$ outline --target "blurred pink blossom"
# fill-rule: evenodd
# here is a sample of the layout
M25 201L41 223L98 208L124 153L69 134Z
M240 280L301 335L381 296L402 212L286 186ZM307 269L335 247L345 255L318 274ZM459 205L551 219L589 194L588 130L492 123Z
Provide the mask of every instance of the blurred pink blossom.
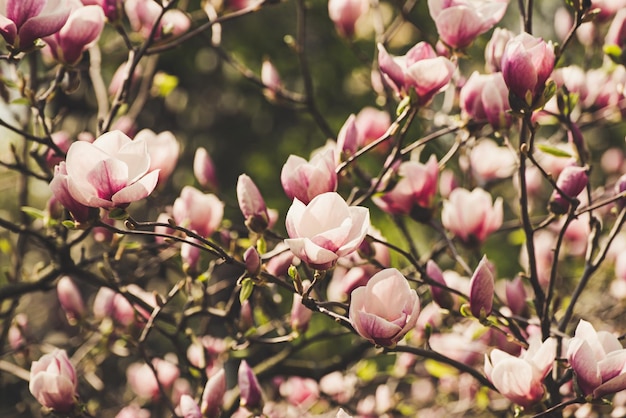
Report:
M460 92L460 106L465 117L469 120L479 122L486 121L496 130L502 129L510 127L512 121L510 113L510 106L508 98L508 89L500 72L484 75L474 72L463 86Z
M292 154L288 158L281 171L281 183L288 198L292 200L296 198L306 205L316 196L325 192L332 192L336 191L337 185L337 175L335 171L335 159L333 149L326 149L325 151L315 154L308 162L303 158Z
M366 13L369 7L369 3L365 0L328 0L328 11L330 19L332 20L339 34L350 39L354 36L356 22L362 15Z
M481 243L493 232L501 227L503 219L503 206L502 198L498 197L494 203L490 194L483 189L477 188L471 191L461 188L456 188L450 194L449 199L444 202L441 216L443 226L454 234L463 241L467 243Z
M205 194L191 186L184 186L180 195L175 201L172 208L172 216L176 223L189 229L204 237L209 237L215 232L221 223L223 217L224 205L214 194Z
M30 371L30 376L29 389L31 393L41 405L62 413L71 411L76 402L76 395L78 380L75 370L69 359L65 350L56 349L52 352L44 355L38 360L32 363Z
M150 164L149 171L159 170L159 176L158 183L161 184L167 181L167 180L173 172L177 164L180 150L180 144L171 131L164 131L158 134L149 129L143 129L136 134L134 140L137 141L146 141L148 153L150 156Z
M218 188L218 184L215 166L207 150L200 146L196 151L194 158L193 169L195 177L198 182L203 188L216 191Z

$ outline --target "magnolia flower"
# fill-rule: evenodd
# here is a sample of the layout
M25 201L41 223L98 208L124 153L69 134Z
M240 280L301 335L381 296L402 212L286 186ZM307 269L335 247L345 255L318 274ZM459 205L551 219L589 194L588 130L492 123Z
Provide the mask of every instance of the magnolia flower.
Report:
M491 38L485 47L485 64L487 71L493 73L501 71L501 62L505 47L510 40L515 36L513 32L503 28L496 28L493 33Z
M576 375L577 383L584 395L591 395L596 399L626 389L626 351L617 338L611 333L604 331L597 332L589 322L580 319L573 338L568 342L567 351L567 358Z
M562 171L557 179L556 183L557 187L567 196L563 196L559 191L555 189L552 194L550 202L550 210L557 214L563 214L567 212L570 206L570 203L568 199L575 199L584 189L588 183L588 179L587 168L576 166L568 166Z
M191 186L185 186L182 190L179 198L176 199L172 208L172 215L177 224L183 225L204 237L207 237L213 234L219 226L223 218L224 204L220 201L218 197L212 194L205 194Z
M376 273L369 281L366 286L357 288L352 292L349 313L350 320L357 333L375 344L388 347L394 347L406 334L410 330L415 327L420 309L420 303L416 291L410 287L406 279L397 269L389 268Z
M154 189L158 179L158 170L148 172L150 164L150 159L145 141L134 141L119 131L112 131L101 136L92 143L80 141L73 143L68 150L65 167L67 172L67 182L68 190L74 200L85 206L106 208L125 207L131 202L146 198Z
M170 176L173 172L177 164L179 155L180 147L179 143L173 133L169 131L165 131L158 134L149 129L143 129L136 134L134 140L145 140L150 158L150 166L149 171L159 169L159 183L164 183Z
M364 107L356 116L354 121L358 136L358 146L363 147L373 142L386 133L392 123L391 118L388 112L372 107ZM387 141L382 145L377 146L377 149L386 150L391 146L391 141Z
M219 416L223 404L223 400L226 390L226 377L224 369L222 367L208 379L203 392L200 407L201 411L204 417L211 418L215 418Z
M251 230L258 233L263 232L270 224L269 213L265 202L258 188L251 178L245 174L241 174L238 179L236 188L238 201L240 209L245 219L246 226Z
M403 56L391 56L382 44L378 44L378 61L381 73L384 79L399 97L403 97L409 94L410 90L414 89L418 97L418 105L427 105L435 95L447 87L455 70L454 64L444 57L437 56L432 46L424 42L420 42L413 47Z
M262 390L255 373L245 360L242 361L238 370L238 384L240 391L240 405L248 409L254 409L262 407L263 403L263 397Z
M430 217L430 212L437 189L439 169L436 157L433 153L426 164L424 164L414 161L403 162L398 169L398 174L401 178L394 187L389 191L373 199L376 204L384 211L391 214L409 214L419 221Z
M330 19L332 20L339 34L350 39L354 34L355 30L355 25L358 19L368 10L369 2L362 0L328 0L328 10Z
M493 204L491 195L483 189L477 188L471 191L461 188L456 188L451 192L448 200L444 202L441 216L443 226L465 242L468 243L476 242L481 243L493 232L501 226L503 218L503 206L502 198L498 198Z
M96 5L84 6L76 0L77 5L72 4L72 11L64 26L60 30L42 39L48 44L51 54L57 61L71 66L77 63L82 57L82 53L97 41L104 27L105 16L102 8Z
M543 39L534 37L528 33L524 32L510 40L505 47L501 62L502 72L505 82L511 91L520 99L530 105L534 104L543 94L546 82L552 73L555 62L555 56L553 47L551 43L546 43Z
M459 99L461 108L465 117L477 122L486 121L495 129L508 128L511 124L511 117L509 113L510 107L508 97L508 90L501 73L496 73L484 75L474 72L461 89Z
M91 208L81 203L74 198L70 192L69 178L65 161L62 161L54 170L54 176L49 185L55 199L70 212L75 221L79 223L89 220L91 216Z
M44 355L37 361L33 362L31 366L30 375L29 389L31 393L41 405L52 409L59 412L68 412L72 409L76 402L77 378L75 370L64 350L55 349L52 353Z
M296 198L306 205L316 196L325 192L334 192L337 187L337 175L335 171L335 161L333 149L327 149L327 151L314 155L308 163L304 158L294 155L289 156L281 171L281 182L286 194L291 200Z
M474 272L470 282L470 288L469 301L471 313L477 318L481 318L490 314L492 310L494 291L494 274L491 266L486 256L483 256L479 264Z
M85 309L83 299L78 288L69 276L62 276L57 283L57 295L59 302L67 317L70 323L74 322L83 315Z
M476 37L492 28L495 24L501 20L505 13L509 0L428 0L428 5L430 14L434 21L441 40L447 45L454 48L463 48L468 46Z
M162 12L162 6L152 0L125 0L124 5L125 11L133 29L141 34L145 38L149 37L158 18ZM178 9L169 9L162 17L155 35L157 39L169 34L176 36L185 32L189 29L191 22L189 18L185 13Z
M285 242L296 256L314 268L320 270L326 270L333 266L338 258L351 253L355 251L364 239L370 226L369 211L366 207L350 207L338 193L331 192L318 195L307 205L295 198L286 216L286 227L289 237Z
M200 408L193 398L187 394L183 394L180 399L178 408L183 418L202 418L202 416Z
M540 339L531 339L528 349L522 353L520 357L516 357L498 349L494 349L489 355L485 355L485 373L487 377L501 394L513 402L523 407L527 407L542 399L544 392L543 381L552 368L556 355L557 341L553 338L549 338L541 344Z
M207 150L200 146L196 151L194 158L193 169L194 175L199 184L204 188L214 190L218 190L218 183L214 164Z
M56 33L62 28L68 19L71 10L67 0L6 0L0 3L0 34L14 51L27 51L33 47L36 40Z
M476 145L471 150L469 156L470 169L473 175L479 184L484 184L490 181L498 179L504 179L510 177L516 169L517 161L516 155L508 147L502 146L498 146L495 141L487 138L481 138Z

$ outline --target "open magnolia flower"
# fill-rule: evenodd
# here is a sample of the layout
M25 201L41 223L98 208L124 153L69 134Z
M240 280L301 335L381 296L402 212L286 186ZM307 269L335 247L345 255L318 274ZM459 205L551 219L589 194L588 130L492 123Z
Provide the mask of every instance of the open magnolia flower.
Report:
M150 164L150 159L145 141L141 140L134 141L120 131L112 131L101 136L92 143L80 141L73 143L68 150L65 166L66 170L68 190L71 195L77 202L90 207L104 208L125 207L130 203L147 197L155 188L158 180L159 170L148 171Z
M314 268L320 270L326 270L333 266L338 258L351 253L357 249L364 239L370 226L369 213L368 208L357 206L348 206L341 196L334 192L327 192L317 196L307 205L295 198L286 216L286 228L290 238L284 241L296 256Z
M349 314L350 320L355 329L361 336L378 345L392 347L406 335L408 331L415 327L420 309L420 302L415 290L411 289L406 279L397 269L389 268L377 273L368 281L367 285L356 289L352 293Z

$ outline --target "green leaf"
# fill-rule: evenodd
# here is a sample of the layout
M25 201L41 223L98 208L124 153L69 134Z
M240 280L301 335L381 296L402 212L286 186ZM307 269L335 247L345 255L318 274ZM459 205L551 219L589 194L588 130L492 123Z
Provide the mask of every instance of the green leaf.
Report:
M19 97L21 98L17 98L11 101L10 104L19 105L30 105L30 101L28 99L24 97Z
M567 158L571 158L572 156L571 154L564 150L545 144L539 144L535 146L541 151L547 154L552 155L558 157Z
M267 245L265 239L262 237L257 240L257 250L261 255L266 253L267 251Z
M62 220L62 225L68 229L76 229L76 225L74 221L68 220L64 220L63 222Z
M167 97L178 85L179 80L176 76L160 72L155 75L154 80L154 86L156 89L157 94L161 97Z
M45 213L42 211L38 209L31 207L26 206L22 206L20 210L29 216L34 219L42 219L45 217Z
M254 288L254 283L251 278L247 277L247 278L243 279L241 283L241 288L240 292L239 297L240 302L242 303L248 299L251 295Z
M361 362L357 365L357 369L356 373L359 378L364 381L370 381L376 377L378 373L378 369L376 363L373 361L368 361L366 360Z

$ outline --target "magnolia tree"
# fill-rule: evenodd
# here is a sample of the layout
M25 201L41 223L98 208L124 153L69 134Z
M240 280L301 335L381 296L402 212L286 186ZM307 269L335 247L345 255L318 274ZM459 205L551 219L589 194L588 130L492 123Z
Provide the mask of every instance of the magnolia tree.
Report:
M626 349L622 346L626 292L626 166L623 117L626 113L626 1L568 0L557 2L474 0L384 2L360 0L293 1L245 0L5 0L0 2L3 152L0 161L6 193L0 218L3 273L0 284L0 410L3 416L110 417L497 416L622 416L626 415ZM258 128L247 130L248 115ZM255 141L241 139L255 131Z

